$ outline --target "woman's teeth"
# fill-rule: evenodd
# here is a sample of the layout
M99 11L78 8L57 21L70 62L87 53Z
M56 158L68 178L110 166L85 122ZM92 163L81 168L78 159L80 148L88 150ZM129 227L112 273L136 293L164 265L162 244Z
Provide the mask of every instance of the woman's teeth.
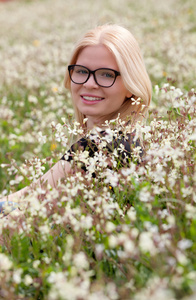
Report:
M82 97L83 99L89 101L98 101L103 99L104 98L97 97L83 96Z

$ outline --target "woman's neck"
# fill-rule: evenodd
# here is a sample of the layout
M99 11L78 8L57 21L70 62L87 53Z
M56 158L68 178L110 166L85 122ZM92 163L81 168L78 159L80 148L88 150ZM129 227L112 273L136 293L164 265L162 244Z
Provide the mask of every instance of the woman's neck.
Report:
M115 112L108 115L104 115L99 117L94 118L96 117L90 116L85 116L88 118L87 123L87 130L90 130L94 128L95 127L105 128L107 126L105 122L110 120L115 119L117 118L118 114L119 113Z
M103 121L103 118L98 119L97 117L97 119L90 117L88 117L87 124L87 130L90 130L94 128L94 127L98 127L102 128L104 126L101 124L105 123Z

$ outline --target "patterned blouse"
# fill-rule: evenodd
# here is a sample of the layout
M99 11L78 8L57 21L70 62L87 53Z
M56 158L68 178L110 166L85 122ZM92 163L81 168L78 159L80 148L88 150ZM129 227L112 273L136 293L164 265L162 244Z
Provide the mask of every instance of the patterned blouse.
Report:
M128 161L132 160L133 149L136 147L140 147L140 151L139 156L142 157L143 153L142 147L138 138L135 142L134 140L135 134L134 132L127 134L124 136L122 131L118 132L117 136L113 136L108 139L107 131L101 131L98 135L90 134L87 136L83 137L71 146L69 150L61 159L69 162L72 161L75 154L80 151L88 151L88 157L94 157L96 152L99 152L100 150L99 144L104 141L106 141L101 148L105 153L106 150L108 154L113 152L116 148L118 159L121 164L121 166L125 166L128 162ZM87 170L83 164L82 169Z

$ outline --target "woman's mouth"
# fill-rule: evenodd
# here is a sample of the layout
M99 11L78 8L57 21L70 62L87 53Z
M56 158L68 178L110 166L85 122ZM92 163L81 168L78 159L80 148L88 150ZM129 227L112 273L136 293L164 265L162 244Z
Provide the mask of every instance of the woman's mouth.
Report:
M81 97L83 101L83 102L87 103L91 102L92 103L96 103L103 100L105 98L93 96L89 96L81 95Z

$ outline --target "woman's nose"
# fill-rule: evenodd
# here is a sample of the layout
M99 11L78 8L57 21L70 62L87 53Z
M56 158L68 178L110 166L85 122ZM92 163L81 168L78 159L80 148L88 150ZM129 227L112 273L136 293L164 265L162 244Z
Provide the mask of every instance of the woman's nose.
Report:
M96 82L94 77L93 74L90 74L90 76L88 80L83 84L85 87L92 88L98 88L99 86Z

